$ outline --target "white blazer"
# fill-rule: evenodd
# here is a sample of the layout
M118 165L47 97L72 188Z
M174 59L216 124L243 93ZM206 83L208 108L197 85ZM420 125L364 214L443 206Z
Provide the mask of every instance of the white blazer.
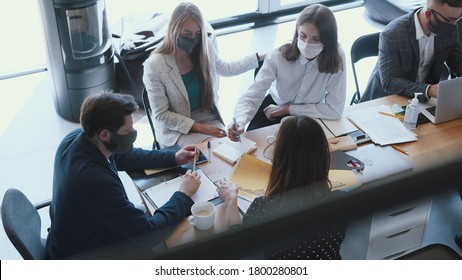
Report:
M147 90L152 110L154 125L158 142L163 146L170 146L176 144L181 134L188 134L195 121L191 117L191 110L188 95L174 57L170 55L154 53L144 62L144 68L143 81ZM234 76L255 68L259 65L255 54L247 56L242 59L230 62L225 62L219 58L213 43L209 40L208 46L209 50L211 70L215 75L225 76ZM223 122L219 113L218 77L216 76L213 87L214 93L214 109L219 117L221 122Z

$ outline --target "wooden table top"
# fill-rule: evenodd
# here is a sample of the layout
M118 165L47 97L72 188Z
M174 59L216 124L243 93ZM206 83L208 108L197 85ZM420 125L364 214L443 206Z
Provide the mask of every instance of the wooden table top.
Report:
M452 121L435 125L429 122L418 126L414 131L417 136L418 141L396 144L408 152L407 157L415 170L424 169L457 157L462 157L462 118ZM185 220L180 224L166 241L168 247L176 246L200 238L204 238L213 234L227 230L225 208L223 204L218 204L215 219L215 224L212 229L205 231L197 230ZM211 142L211 149L210 154L206 143L201 143L198 145L202 152L209 158L209 162L199 165L202 170L207 174L212 181L216 181L226 177L231 177L235 166L223 160L212 153L213 149L220 145L223 139L213 139ZM267 137L276 134L280 124L266 127L245 133L244 136L257 143L257 149L251 154L267 162L271 163L272 147L267 141ZM344 116L350 112L378 105L391 105L395 104L404 105L408 104L407 98L396 95L390 96L350 106L345 108Z

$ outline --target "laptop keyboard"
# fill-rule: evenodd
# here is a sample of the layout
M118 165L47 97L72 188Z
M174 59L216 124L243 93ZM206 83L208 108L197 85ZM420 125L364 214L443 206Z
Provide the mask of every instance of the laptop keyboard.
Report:
M432 106L434 107L430 107L426 108L427 111L434 116L435 116L436 108L436 106Z

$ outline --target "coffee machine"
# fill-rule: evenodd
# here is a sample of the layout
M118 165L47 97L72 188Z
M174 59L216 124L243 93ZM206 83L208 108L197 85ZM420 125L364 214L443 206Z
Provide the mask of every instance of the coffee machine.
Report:
M105 0L39 0L47 45L48 57L48 70L51 75L54 101L57 113L64 118L71 121L79 121L81 104L86 97L100 92L116 89L114 53L107 21Z

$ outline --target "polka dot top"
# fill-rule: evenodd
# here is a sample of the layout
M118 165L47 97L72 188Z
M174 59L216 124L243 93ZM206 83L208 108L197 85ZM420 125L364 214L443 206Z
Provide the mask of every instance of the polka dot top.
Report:
M285 246L280 248L273 248L265 250L265 259L299 259L322 260L338 260L342 259L340 253L340 247L345 235L346 229L346 225L337 225L322 231L310 231L306 233L303 238L293 239ZM278 206L275 201L266 197L258 197L253 201L243 219L243 224L249 224L256 220L269 217L278 212Z

